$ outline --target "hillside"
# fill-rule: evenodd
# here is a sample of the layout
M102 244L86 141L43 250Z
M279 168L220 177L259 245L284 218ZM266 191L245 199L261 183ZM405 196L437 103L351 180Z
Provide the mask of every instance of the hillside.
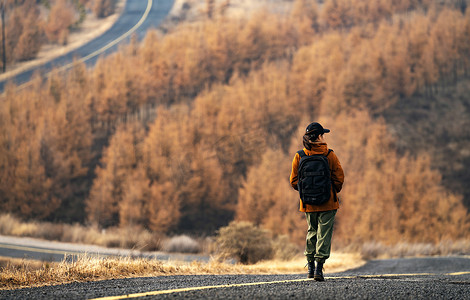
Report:
M397 143L402 151L408 151L418 155L423 152L430 152L432 156L432 166L440 171L442 175L443 183L449 191L463 195L463 202L468 210L470 207L470 189L468 185L470 181L470 173L467 169L470 165L470 98L470 80L465 78L460 80L455 84L441 88L433 95L420 95L402 99L384 113L389 129L397 136Z
M184 233L209 236L231 221L247 221L272 231L275 236L286 235L294 242L303 244L305 219L298 209L298 196L288 183L293 155L301 146L301 138L307 124L316 119L332 130L325 139L338 156L346 175L335 236L340 246L355 246L370 242L389 244L470 240L470 223L466 182L468 106L470 55L470 14L461 1L412 1L388 2L345 0L329 0L320 5L307 0L295 0L287 10L261 9L247 15L227 15L225 8L230 2L205 1L206 8L215 7L212 13L203 12L201 17L167 29L166 34L151 30L140 44L135 40L118 52L100 60L92 70L79 63L65 77L35 78L32 87L21 91L10 85L0 100L0 209L23 219L86 224L100 229L135 228L161 235ZM456 154L453 161L439 157Z

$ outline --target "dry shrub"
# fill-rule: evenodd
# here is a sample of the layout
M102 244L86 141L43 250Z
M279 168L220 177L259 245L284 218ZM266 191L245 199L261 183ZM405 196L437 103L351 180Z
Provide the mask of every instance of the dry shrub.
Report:
M202 248L200 252L208 255L213 255L217 256L218 254L218 246L216 242L216 236L209 236L211 237L206 237L201 243Z
M18 223L18 225L13 228L12 229L9 234L9 235L18 236L24 236L33 237L37 236L38 226L36 223Z
M368 260L376 258L382 253L383 253L384 248L382 244L373 242L369 242L371 243L365 243L360 250L361 256L363 259Z
M78 224L72 225L66 225L66 230L64 230L60 241L66 242L75 243L87 243L91 244L104 245L103 241L104 237L97 227L84 227Z
M470 240L459 240L455 241L449 240L445 240L438 243L440 244L437 245L441 255L468 255L470 252Z
M20 9L24 11L23 19L21 20L22 24L22 31L14 50L13 54L16 60L21 61L25 60L34 59L39 51L43 42L43 28L42 22L40 19L40 13L38 7L33 5L31 0L29 3L25 3Z
M45 222L38 226L37 227L37 231L34 236L34 237L41 238L48 240L56 240L61 241L64 233L65 229L63 224L59 224L49 223Z
M199 253L201 250L201 245L194 239L186 235L179 235L181 236L176 236L171 238L164 241L162 246L162 250L166 252L190 253Z
M273 254L273 249L271 237L269 232L258 227L249 222L231 222L228 226L220 228L216 240L220 257L225 258L231 257L236 259L243 264L251 264L263 260L272 258Z
M0 234L7 235L25 237L34 237L47 239L51 240L53 236L60 240L60 235L57 235L56 232L62 230L55 227L60 227L60 225L53 225L50 223L24 222L21 221L17 218L10 214L4 214L0 216Z
M0 216L0 234L5 235L15 235L11 232L13 232L15 228L19 227L20 223L19 220L14 217L10 214L3 214L1 215Z

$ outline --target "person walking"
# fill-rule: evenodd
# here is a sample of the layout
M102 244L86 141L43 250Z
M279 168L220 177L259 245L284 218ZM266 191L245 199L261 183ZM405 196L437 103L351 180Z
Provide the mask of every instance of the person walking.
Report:
M331 131L323 127L320 123L314 122L307 126L303 139L304 148L295 154L292 164L292 169L290 177L290 183L295 190L299 191L300 197L300 211L305 213L308 227L305 252L308 268L308 278L313 278L317 281L324 281L323 270L323 266L325 262L330 256L333 227L336 213L339 206L339 201L337 195L341 190L344 182L344 174L339 160L334 152L328 148L323 135Z

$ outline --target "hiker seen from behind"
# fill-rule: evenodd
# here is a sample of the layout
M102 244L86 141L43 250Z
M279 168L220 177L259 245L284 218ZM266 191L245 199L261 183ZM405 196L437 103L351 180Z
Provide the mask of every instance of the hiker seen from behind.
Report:
M304 148L295 154L292 164L292 169L290 177L290 182L293 188L299 192L300 196L300 211L305 213L308 226L305 254L307 259L308 271L308 278L313 278L317 281L324 281L323 270L323 266L326 260L330 257L331 247L331 242L335 217L339 204L337 193L341 191L344 180L344 174L340 163L335 153L332 149L328 149L327 144L324 139L324 134L331 132L320 124L315 122L307 126L303 139L303 144Z

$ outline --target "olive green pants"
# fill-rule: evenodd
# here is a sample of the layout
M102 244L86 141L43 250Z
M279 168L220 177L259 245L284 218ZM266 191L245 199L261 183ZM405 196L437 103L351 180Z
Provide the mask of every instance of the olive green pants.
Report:
M330 211L320 212L305 212L308 225L308 230L306 238L306 248L304 253L307 257L307 261L315 261L324 263L326 259L329 259L331 248L331 242L336 211L335 209Z

